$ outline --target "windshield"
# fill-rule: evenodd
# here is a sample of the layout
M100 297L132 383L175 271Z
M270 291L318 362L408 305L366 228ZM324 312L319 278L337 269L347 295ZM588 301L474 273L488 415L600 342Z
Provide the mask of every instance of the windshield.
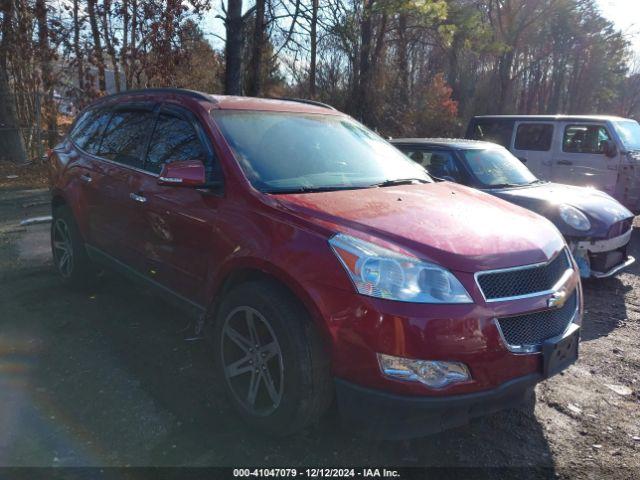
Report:
M254 187L263 192L274 193L292 191L363 188L390 181L405 179L431 181L426 171L380 137L348 117L327 115L255 111L215 111L213 115L245 174Z
M464 162L478 183L483 186L497 188L502 187L527 185L538 181L536 177L519 160L506 150L501 148L488 148L486 149L471 149L462 151L461 156Z
M625 149L628 150L640 150L640 125L635 120L627 120L623 121L619 121L613 122L614 127L622 142Z

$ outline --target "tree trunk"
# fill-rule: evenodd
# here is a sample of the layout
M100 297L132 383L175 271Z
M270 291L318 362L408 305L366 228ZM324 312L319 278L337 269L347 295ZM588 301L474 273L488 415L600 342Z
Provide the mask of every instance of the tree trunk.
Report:
M242 66L241 61L243 42L243 37L242 0L229 0L228 3L226 23L225 61L225 93L229 95L241 95L242 91L241 72Z
M136 43L138 27L138 0L132 0L131 7L132 5L131 18L131 30L129 54L129 80L127 88L131 88L134 84L133 79L136 69L139 76L139 71L136 64L137 60L138 47ZM140 86L139 78L136 86Z
M462 95L461 89L459 67L459 55L463 52L464 46L464 38L462 33L458 31L454 35L452 43L448 55L448 69L449 69L447 81L452 89L452 99L459 101Z
M354 99L356 103L354 107L358 117L363 123L367 124L371 117L368 99L371 78L371 56L373 33L373 28L372 9L374 0L365 0L363 8L363 17L361 22L360 39L360 50L358 74Z
M111 0L104 0L102 15L102 24L106 48L110 58L114 74L115 91L120 93L121 87L121 78L119 64L115 48L112 40L111 39L110 14L111 8Z
M78 71L78 87L80 92L84 92L85 86L85 75L83 57L83 53L80 44L80 29L81 31L79 12L79 0L74 0L73 4L74 34L74 51L75 53Z
M319 0L312 0L312 6L310 30L310 57L309 80L309 94L312 99L316 97L316 80L317 58L317 28L318 18Z
M93 49L97 65L99 90L102 92L106 92L106 88L105 65L101 42L100 33L97 20L96 4L96 0L87 0L87 7L93 40Z
M2 38L0 42L0 160L6 160L14 162L18 164L23 164L27 162L27 155L23 138L20 131L16 113L13 93L10 88L10 84L8 74L8 61L9 39L12 29L11 20L13 16L13 0L5 2L1 29L2 33Z
M125 89L130 89L130 79L128 59L129 37L130 16L129 13L129 0L123 0L122 5L123 30L122 37L122 45L120 51L120 58L122 65L124 76Z
M500 56L498 69L500 90L498 100L498 113L504 114L505 113L509 113L512 107L511 103L512 87L512 83L511 72L514 59L514 54L512 50Z
M400 107L403 108L407 107L409 103L409 75L408 48L406 35L407 21L407 17L406 13L400 13L398 19L398 33L397 52L399 92L398 91L399 97L401 103Z
M263 88L262 82L263 56L265 37L265 0L256 0L255 19L254 35L252 48L251 73L250 89L248 93L252 96L261 96Z
M50 48L47 12L45 0L36 0L35 8L35 12L38 25L38 50L42 75L42 84L44 99L43 103L45 115L45 121L47 132L47 144L49 148L53 148L57 142L58 133L57 130L57 109L54 98L54 89L55 85L52 68L52 57L53 53ZM40 128L40 124L35 127Z

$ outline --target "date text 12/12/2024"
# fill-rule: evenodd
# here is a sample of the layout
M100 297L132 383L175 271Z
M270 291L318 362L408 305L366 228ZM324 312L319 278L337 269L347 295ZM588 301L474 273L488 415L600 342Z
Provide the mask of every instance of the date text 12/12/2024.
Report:
M233 474L234 478L252 477L263 478L353 478L361 477L364 478L399 478L400 474L397 470L382 468L362 468L358 469L352 468L307 468L303 469L287 468L262 468L250 469L234 469Z

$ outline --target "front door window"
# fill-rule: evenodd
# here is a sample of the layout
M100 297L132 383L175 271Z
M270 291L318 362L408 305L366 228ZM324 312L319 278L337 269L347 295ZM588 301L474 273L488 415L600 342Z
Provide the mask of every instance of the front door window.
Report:
M452 153L444 151L432 151L420 149L404 151L408 157L425 168L430 175L438 179L462 183L462 176L454 158Z
M604 143L612 139L604 126L596 125L570 125L565 128L563 143L563 151L567 153L592 154L604 154Z

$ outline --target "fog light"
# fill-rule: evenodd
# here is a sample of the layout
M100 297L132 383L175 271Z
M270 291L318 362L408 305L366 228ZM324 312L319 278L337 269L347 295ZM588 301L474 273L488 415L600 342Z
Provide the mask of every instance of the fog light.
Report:
M453 383L463 382L471 379L471 376L466 365L458 362L434 361L418 360L387 355L378 353L378 359L382 372L387 376L399 380L420 382L432 388L441 388Z

